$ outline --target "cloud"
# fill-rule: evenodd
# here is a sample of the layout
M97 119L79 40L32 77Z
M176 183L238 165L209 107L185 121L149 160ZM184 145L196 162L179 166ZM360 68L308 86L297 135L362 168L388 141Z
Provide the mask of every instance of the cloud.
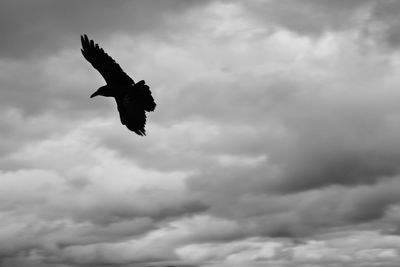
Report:
M195 246L187 246L178 251L183 257L190 257L207 263L203 265L208 267L237 266L264 266L268 265L277 266L290 266L294 264L297 266L373 266L377 264L381 266L393 266L398 258L398 250L396 247L399 241L397 236L390 236L384 237L368 232L356 232L346 233L346 236L334 237L329 237L324 240L311 240L302 244L296 244L289 242L277 242L266 239L252 239L244 240L228 244L224 243L218 244L207 244Z
M399 39L398 31L400 23L397 17L400 5L397 1L384 1L384 2L356 0L350 1L331 1L325 0L321 1L311 0L301 1L286 0L282 1L253 1L242 5L249 13L249 15L260 21L273 32L277 28L283 28L301 35L310 36L314 38L319 38L330 32L353 32L361 38L361 41L368 45L372 44L380 47L394 49L398 49Z
M79 48L79 35L83 33L104 37L122 32L127 32L131 34L139 34L155 32L159 35L164 31L168 31L168 19L198 5L208 4L205 2L201 3L172 0L160 3L154 1L129 3L129 1L119 1L111 5L106 1L87 1L83 3L74 0L67 4L44 0L33 3L29 1L21 1L17 3L13 1L1 1L2 17L0 30L5 38L1 45L1 56L9 58L19 58L27 56L44 56L49 53L65 48L72 47Z
M101 243L119 242L124 239L143 235L159 227L158 225L175 217L188 216L193 213L202 212L207 208L199 199L190 196L182 186L182 181L187 174L181 173L160 173L140 169L116 158L114 154L100 148L94 149L94 143L87 140L86 146L81 146L81 141L87 134L78 131L59 138L48 139L33 146L29 146L13 156L27 168L14 171L2 172L0 178L3 183L1 213L3 225L0 235L5 242L0 248L0 253L7 257L14 257L23 251L38 251L39 255L46 254L53 255L47 261L61 253L64 260L69 261L70 253L80 246L86 247L77 251L91 251ZM78 263L89 259L76 255ZM157 256L158 252L154 251L149 254ZM149 260L151 256L142 256ZM107 261L115 262L114 258ZM53 154L57 150L57 156ZM164 257L160 255L156 259Z
M334 2L326 0L321 1L309 0L300 2L288 0L282 1L254 1L248 4L243 5L253 14L257 14L257 19L262 19L269 27L283 27L302 34L318 36L323 34L328 31L342 31L357 26L368 13L374 5L373 1L336 1Z
M6 41L0 44L1 93L0 138L1 189L0 200L2 266L157 266L321 266L394 266L398 262L399 186L399 92L399 59L395 50L383 50L384 46L396 47L394 32L397 25L392 13L398 5L394 2L354 1L284 1L210 1L198 3L184 1L142 2L121 1L110 6L102 1L79 3L74 1L57 5L43 1L36 3L3 1L1 30ZM120 124L114 103L109 99L88 100L90 93L104 82L100 76L79 54L79 34L86 32L103 46L135 80L144 78L151 87L158 104L156 112L149 114L148 137L136 138Z

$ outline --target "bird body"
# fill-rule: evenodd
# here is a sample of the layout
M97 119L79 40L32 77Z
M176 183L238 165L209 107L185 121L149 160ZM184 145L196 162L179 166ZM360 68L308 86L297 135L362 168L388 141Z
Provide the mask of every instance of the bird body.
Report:
M88 39L87 35L83 35L81 38L82 48L81 50L84 57L91 63L94 68L98 70L105 80L107 84L101 87L89 97L91 98L99 95L107 97L113 97L115 98L120 116L121 123L126 126L129 130L133 131L137 134L142 136L146 134L145 130L146 118L146 112L154 111L156 104L152 96L149 86L145 84L144 80L135 83L109 55L92 40Z

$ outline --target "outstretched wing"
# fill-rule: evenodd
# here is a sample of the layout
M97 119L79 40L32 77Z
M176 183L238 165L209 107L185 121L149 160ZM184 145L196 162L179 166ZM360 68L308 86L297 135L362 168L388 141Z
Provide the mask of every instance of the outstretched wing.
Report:
M146 117L145 111L138 100L131 97L127 95L115 97L117 103L117 107L119 112L121 123L127 127L130 130L141 136L146 135L145 131Z
M95 44L93 40L89 40L89 39L85 33L81 38L82 48L81 50L84 57L91 63L94 68L98 70L105 80L109 85L131 85L135 83L122 69L114 60L114 59L107 54L98 44Z

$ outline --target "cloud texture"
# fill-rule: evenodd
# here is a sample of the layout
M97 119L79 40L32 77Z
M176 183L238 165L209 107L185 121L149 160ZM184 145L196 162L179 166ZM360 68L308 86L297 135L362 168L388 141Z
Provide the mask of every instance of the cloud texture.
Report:
M245 1L112 1L26 1L0 0L0 89L0 265L45 267L114 266L128 267L161 266L201 267L320 266L396 266L400 260L400 144L398 140L400 133L400 73L398 1L259 0ZM94 39L136 80L145 79L152 89L157 105L157 111L149 115L148 137L139 139L120 125L115 105L109 98L89 99L89 95L104 83L101 76L81 57L79 37L83 33Z

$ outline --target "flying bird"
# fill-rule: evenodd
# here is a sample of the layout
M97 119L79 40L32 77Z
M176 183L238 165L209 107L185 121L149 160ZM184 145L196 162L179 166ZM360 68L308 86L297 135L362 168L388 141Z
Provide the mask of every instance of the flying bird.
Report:
M85 33L81 38L82 47L81 51L86 60L102 75L106 82L106 85L102 86L89 97L92 98L99 95L107 97L114 97L116 101L121 123L127 127L130 130L141 136L146 135L145 129L146 119L146 112L154 111L156 104L152 96L149 86L145 84L144 80L135 83L132 78L127 75L111 56L110 56L92 40L91 41Z

